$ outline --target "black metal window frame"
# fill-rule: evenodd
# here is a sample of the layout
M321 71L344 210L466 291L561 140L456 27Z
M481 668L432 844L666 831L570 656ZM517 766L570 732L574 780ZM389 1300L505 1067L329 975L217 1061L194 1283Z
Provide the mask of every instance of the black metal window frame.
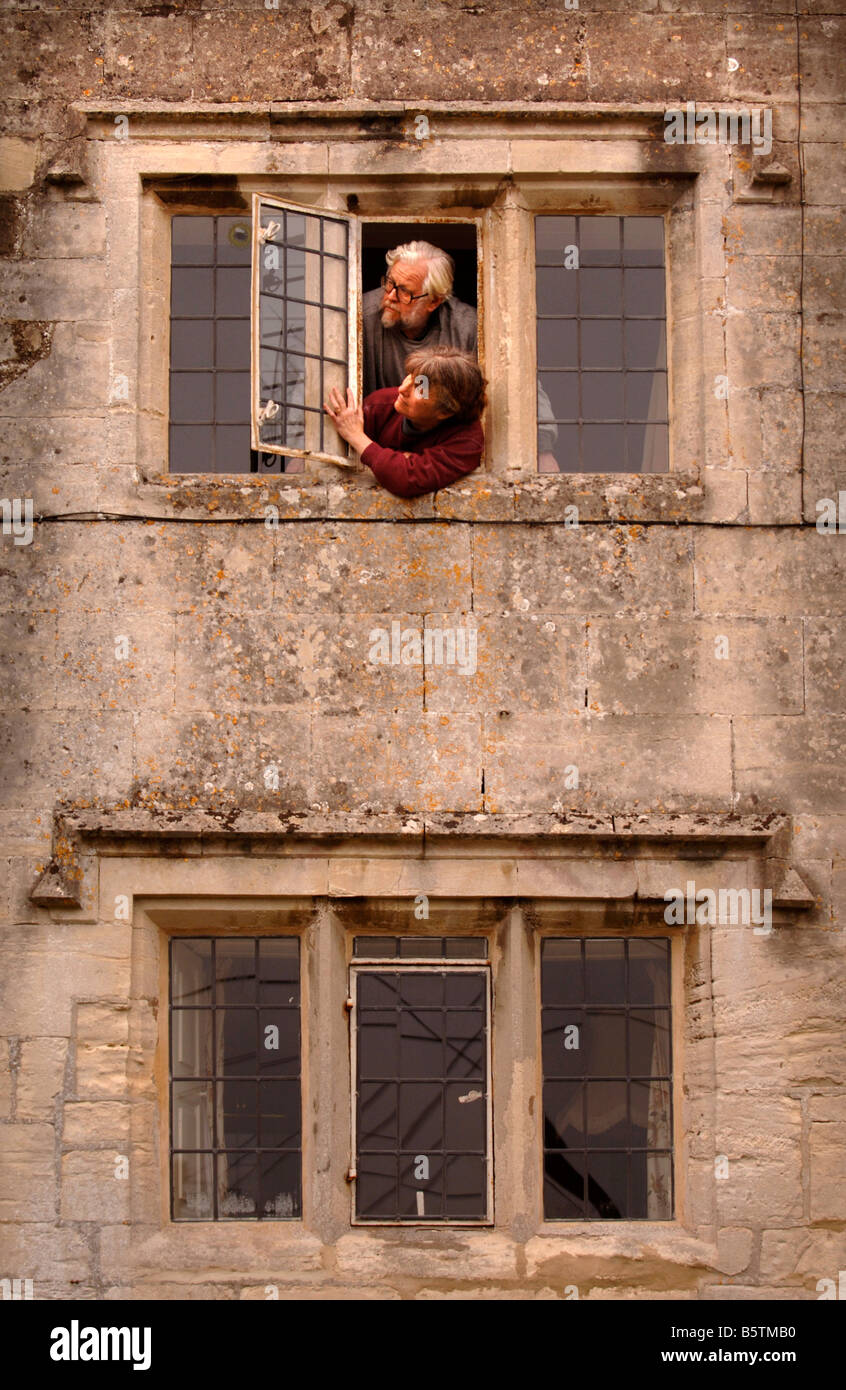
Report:
M676 1157L674 1132L675 1116L675 1061L673 1049L673 938L665 934L627 936L583 935L549 932L540 937L539 968L539 1066L542 1100L540 1110L541 1136L541 1185L543 1221L558 1227L575 1223L613 1221L617 1224L641 1221L656 1224L675 1220ZM648 1081L667 1085L667 1143L652 1147L628 1143L612 1147L588 1144L587 1086L590 1082L626 1084L626 1121L631 1138L632 1085L641 1085ZM574 1070L564 1075L548 1071L545 1059L548 1016L551 1011L568 1014L573 1024L590 1016L624 1015L625 1054L621 1068L605 1074ZM622 1003L592 1003L588 998L586 964L588 944L613 941L624 945L625 991ZM659 942L665 945L667 992L667 1005L651 1005L631 1001L630 945L643 942ZM667 1160L669 1179L669 1210L663 1216L631 1215L633 1154L653 1155ZM544 960L547 944L564 942L580 945L582 999L566 1004L546 1002L544 986ZM581 1215L555 1216L547 1212L547 1156L568 1154L585 1160ZM667 1067L665 1072L631 1072L630 1015L650 1011L666 1014ZM590 1154L626 1155L627 1168L627 1212L589 1212L591 1200L596 1207L603 1205L601 1193L596 1185L592 1198L586 1158ZM548 1086L563 1083L582 1086L581 1121L585 1144L571 1147L547 1143L552 1127L548 1119L550 1096Z
M289 934L238 936L206 934L172 936L168 944L168 1090L170 1219L177 1223L242 1220L254 1221L302 1221L303 1161L302 1083L303 1077L302 999L302 949L299 935ZM234 1081L257 1085L256 1116L258 1126L262 1124L259 1096L261 1083L274 1079L296 1082L299 1144L295 1145L264 1145L258 1142L254 1146L228 1145L221 1141L218 1122L218 1087ZM218 1014L233 1011L255 1014L256 1060L259 1056L259 1031L262 1013L296 1012L297 1064L295 1077L264 1078L257 1067L253 1075L227 1074L219 1063L216 1021ZM297 1199L287 1214L267 1214L258 1209L255 1215L220 1213L219 1156L228 1153L264 1155L297 1156ZM211 1148L176 1147L174 1085L185 1082L212 1085ZM212 1071L194 1076L174 1076L175 1014L211 1014ZM201 943L210 944L211 1003L205 1004L174 1004L174 950L182 943ZM253 944L256 988L256 998L253 1004L234 1003L219 999L219 980L217 970L217 949L221 943ZM296 945L296 987L294 1003L268 1002L258 996L261 977L259 970L260 943L290 942ZM192 1154L210 1157L212 1213L198 1216L175 1214L175 1157Z
M575 414L557 415L553 407L552 421L561 433L562 428L575 431L577 457L574 465L565 467L559 460L559 471L569 473L597 472L642 473L642 457L636 468L629 465L630 435L631 426L659 429L666 462L657 472L669 472L670 379L668 341L666 237L666 218L658 214L542 212L534 214L534 275L537 290L538 272L557 269L573 278L576 302L574 313L547 312L537 295L538 378L572 376L576 378L577 406ZM620 323L621 366L583 366L583 323ZM620 313L581 312L581 274L583 270L616 272L620 279ZM619 427L622 431L623 450L622 467L598 469L584 466L584 431L584 427ZM661 270L664 302L660 313L634 313L627 310L625 291L625 271ZM628 323L660 323L663 327L663 361L649 367L630 364L626 330ZM575 322L575 363L567 366L547 365L541 356L541 324L558 322ZM584 410L584 377L620 376L623 413L586 414ZM628 377L663 376L667 407L655 416L633 414L628 408ZM634 250L628 260L625 242L626 224L646 220L661 222L663 231L660 265ZM556 260L548 249L538 246L538 224L545 219L573 222L573 244L579 252L579 267L571 269L565 266L566 231L562 233L560 252ZM600 220L618 222L618 252L612 259L608 252L588 252L588 260L583 259L579 235L581 224Z
M353 958L350 963L350 996L353 1006L350 1031L351 1079L351 1175L357 1176L358 1150L358 1097L359 1093L358 982L363 976L390 973L416 974L443 973L471 975L482 974L485 981L485 1113L486 1211L479 1217L457 1216L420 1217L396 1215L392 1217L360 1216L357 1211L357 1190L355 1180L351 1184L351 1222L353 1226L450 1227L488 1227L494 1224L494 1172L492 1082L492 1031L493 989L488 945L486 938L465 938L484 945L484 956L403 956L399 954L403 938L374 936L356 939L353 944ZM386 949L395 942L397 955L356 955L356 943L379 939L386 941ZM459 942L461 938L426 938L447 942ZM401 1150L397 1142L396 1152L398 1164Z

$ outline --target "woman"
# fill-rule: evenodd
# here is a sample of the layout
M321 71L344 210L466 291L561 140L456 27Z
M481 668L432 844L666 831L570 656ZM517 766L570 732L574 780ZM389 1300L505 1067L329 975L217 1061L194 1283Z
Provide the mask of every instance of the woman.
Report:
M434 492L479 467L484 438L479 419L485 404L485 379L471 356L453 347L440 346L411 353L405 363L407 375L400 386L375 390L358 408L352 391L348 390L346 404L340 392L333 387L324 407L342 438L346 440L387 490L400 497L409 498Z

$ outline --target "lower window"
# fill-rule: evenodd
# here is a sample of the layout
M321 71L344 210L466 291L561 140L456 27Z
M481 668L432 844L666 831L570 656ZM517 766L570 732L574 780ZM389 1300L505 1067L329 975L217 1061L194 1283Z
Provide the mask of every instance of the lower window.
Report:
M545 938L542 947L542 1010L544 1215L547 1220L671 1219L673 1212L672 1133L672 1068L670 1014L670 941L665 938Z
M288 1219L301 1217L301 1142L299 944L298 938L174 938L170 950L170 1040L172 1191L171 1212L173 1220Z
M491 1126L489 1096L490 989L486 942L476 938L363 938L356 942L352 979L355 1098L354 1102L355 1218L357 1222L422 1223L485 1223L491 1221ZM382 964L359 964L363 954L382 957Z

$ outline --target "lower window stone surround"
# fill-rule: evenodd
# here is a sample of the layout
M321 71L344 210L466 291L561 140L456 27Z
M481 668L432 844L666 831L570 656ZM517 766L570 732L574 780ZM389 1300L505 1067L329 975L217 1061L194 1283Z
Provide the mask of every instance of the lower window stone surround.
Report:
M129 1103L126 1142L131 1164L123 1214L105 1209L101 1240L105 1282L133 1297L181 1297L176 1288L225 1285L242 1297L300 1297L306 1284L331 1291L364 1284L375 1297L414 1296L434 1280L464 1290L483 1285L536 1297L587 1297L590 1288L638 1285L665 1296L698 1297L698 1289L742 1269L744 1241L719 1224L715 1175L714 1105L718 1084L711 978L721 935L751 926L666 925L663 894L695 878L697 890L790 883L783 847L790 828L787 818L639 817L614 826L590 819L479 825L474 817L453 817L454 827L408 821L354 835L326 822L299 826L299 833L205 830L184 823L165 829L141 818L81 813L61 823L65 854L42 874L39 891L46 896L63 875L67 905L52 909L61 921L96 922L126 990L101 1001L128 1013L127 1051L111 1082L111 1098ZM485 1228L356 1227L351 1223L349 1023L346 1007L354 935L486 935L491 949L494 1220ZM172 1223L168 1175L167 944L173 935L248 935L297 935L301 940L303 999L303 1214L301 1222ZM675 1208L672 1221L543 1221L541 1178L539 1004L540 940L547 936L670 937L672 956ZM774 923L794 923L802 898L795 890L774 891ZM94 959L86 999L100 995Z

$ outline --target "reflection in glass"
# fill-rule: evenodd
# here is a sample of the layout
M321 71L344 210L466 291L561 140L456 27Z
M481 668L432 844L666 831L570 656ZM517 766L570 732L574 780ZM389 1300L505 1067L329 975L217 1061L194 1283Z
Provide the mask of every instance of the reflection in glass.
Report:
M672 1219L672 1124L669 992L669 941L665 938L608 938L546 938L543 942L541 967L543 1063L544 1212L547 1220ZM584 999L584 1010L566 1003ZM648 1007L656 999L664 1007Z
M295 1217L300 1211L301 1106L299 1072L298 945L296 938L185 938L171 942L171 996L170 1029L174 1219L247 1219ZM191 1183L203 1183L203 1193L191 1201L203 1205L201 1216L185 1196ZM196 1163L188 1163L187 1150L200 1150Z
M171 314L175 317L208 317L214 314L214 272L210 269L173 267L171 278Z
M174 266L197 264L211 264L214 258L214 230L215 218L208 216L180 215L172 217L172 262Z
M542 215L535 217L537 330L539 389L539 469L593 472L663 472L669 467L666 359L664 240L664 218L591 215L566 218ZM554 426L545 425L546 397L551 404ZM634 431L632 425L649 422L650 433ZM661 375L636 379L634 370Z
M356 1210L360 1219L430 1221L485 1218L487 1208L487 1142L486 977L482 972L419 968L381 972L370 969L357 976L357 1159ZM416 959L422 951L444 953L444 938L405 938L398 945ZM396 949L397 938L357 938L354 949L359 955ZM471 943L453 939L463 953ZM486 943L481 939L473 943L485 951Z

